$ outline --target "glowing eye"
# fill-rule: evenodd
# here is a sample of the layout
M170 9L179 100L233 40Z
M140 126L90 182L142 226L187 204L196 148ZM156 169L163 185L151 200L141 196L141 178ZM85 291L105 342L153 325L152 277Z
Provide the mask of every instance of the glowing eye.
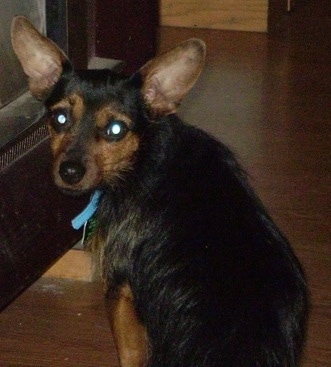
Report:
M65 124L67 122L67 118L65 114L61 114L57 115L56 119L59 124Z
M70 112L64 109L60 108L58 109L50 110L49 113L49 122L54 131L58 133L62 132L70 128L71 123L70 118Z
M111 132L113 135L117 135L121 133L122 129L122 127L118 124L114 124L111 128Z
M53 124L58 125L66 125L64 124L68 123L68 115L66 111L62 109L58 109L60 110L55 110L53 111L51 116Z
M107 137L111 139L112 140L119 140L125 136L128 130L127 126L124 122L120 121L111 121L107 127L106 134L107 132Z

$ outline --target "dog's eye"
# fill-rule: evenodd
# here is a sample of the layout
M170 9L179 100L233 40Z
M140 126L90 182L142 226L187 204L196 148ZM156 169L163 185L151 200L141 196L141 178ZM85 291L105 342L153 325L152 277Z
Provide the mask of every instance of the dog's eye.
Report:
M67 118L66 114L62 113L58 114L56 117L56 121L61 125L65 124L67 122Z
M69 121L68 111L62 109L58 109L50 112L50 122L55 131L59 132L67 128Z
M123 138L126 134L128 132L128 128L126 124L122 121L114 120L115 121L111 121L106 128L106 134L108 139L113 140L119 140Z
M68 121L68 117L66 112L64 111L58 111L54 113L53 117L54 121L60 125L65 125Z

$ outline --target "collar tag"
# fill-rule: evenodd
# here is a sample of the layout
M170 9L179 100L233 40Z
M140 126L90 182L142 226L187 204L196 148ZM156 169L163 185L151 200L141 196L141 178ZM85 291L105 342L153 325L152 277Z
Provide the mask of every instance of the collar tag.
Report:
M102 191L98 190L95 190L95 191L92 195L89 203L83 211L74 218L71 222L73 228L77 230L79 229L88 222L88 221L93 215L96 211L98 207L100 196L101 198Z

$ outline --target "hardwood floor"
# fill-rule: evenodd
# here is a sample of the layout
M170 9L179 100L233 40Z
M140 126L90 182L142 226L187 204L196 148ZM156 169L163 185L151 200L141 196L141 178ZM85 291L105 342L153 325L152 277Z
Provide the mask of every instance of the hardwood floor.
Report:
M330 203L331 171L330 143L331 139L331 34L329 3L324 1L324 9L311 2L307 6L292 14L287 34L276 38L269 38L266 34L165 28L161 29L161 51L189 37L199 37L205 39L208 49L207 65L196 87L183 103L180 114L184 119L213 133L233 148L250 174L253 184L278 224L288 236L306 271L311 291L312 308L306 352L303 367L331 367L331 207ZM101 284L41 279L0 314L0 366L106 366L118 366L102 299L102 289Z
M102 288L100 284L66 280L58 280L47 278L42 278L23 294L0 315L0 367L14 366L73 367L83 366L96 367L118 367L116 353L112 340L104 306Z

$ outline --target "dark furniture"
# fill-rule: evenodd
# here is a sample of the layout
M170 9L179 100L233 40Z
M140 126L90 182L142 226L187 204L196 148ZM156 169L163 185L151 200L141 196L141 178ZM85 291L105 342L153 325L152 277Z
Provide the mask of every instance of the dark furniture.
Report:
M87 203L89 197L75 198L65 196L56 189L50 173L52 161L48 142L46 122L43 117L0 149L0 309L2 309L33 282L77 241L82 234L71 228L71 220ZM67 5L61 8L61 22L65 13L68 21L68 53L75 67L83 69L87 67L89 59L94 56L121 60L125 60L124 73L131 73L155 54L158 22L158 0L115 0L109 1L93 0L68 0L56 3ZM48 1L48 6L56 2Z

